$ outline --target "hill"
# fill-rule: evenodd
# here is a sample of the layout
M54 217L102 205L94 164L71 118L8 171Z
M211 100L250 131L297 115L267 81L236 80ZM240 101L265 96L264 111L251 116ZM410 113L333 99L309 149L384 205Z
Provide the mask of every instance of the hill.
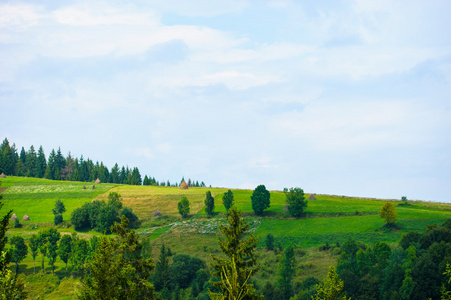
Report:
M72 211L87 202L95 200L106 200L110 192L116 192L122 195L124 205L132 208L143 222L137 233L142 237L152 240L154 258L158 257L160 244L164 243L177 253L187 253L209 261L211 253L220 253L215 240L219 224L224 223L225 210L222 204L222 195L228 190L224 188L192 188L184 190L174 187L140 186L108 184L96 184L93 190L92 184L21 177L8 177L1 179L4 206L2 213L11 208L20 220L25 213L32 219L27 222L22 222L23 228L10 228L7 235L20 234L26 238L42 228L52 226L53 217L52 210L57 199L63 200L67 210L63 216L65 221L69 220ZM408 206L396 206L399 229L388 231L383 229L384 221L378 215L385 201L392 201L395 205L401 202L393 200L372 199L327 195L315 195L316 199L308 202L305 217L300 219L291 218L283 209L285 202L285 194L279 191L271 191L271 205L263 217L256 217L252 211L250 198L252 190L232 190L234 194L235 204L241 210L260 241L258 246L262 268L257 277L257 281L262 282L275 277L277 268L278 260L274 252L266 252L263 245L267 236L270 232L281 247L293 244L297 245L299 255L296 276L297 282L308 276L323 278L327 272L328 266L338 258L333 252L319 252L318 247L327 244L333 247L343 243L349 238L372 245L375 241L384 241L390 244L397 243L406 231L423 231L428 224L440 224L451 217L451 205L431 202L413 202ZM182 221L176 206L182 196L186 196L191 204L191 215ZM215 218L207 218L204 207L205 192L210 190L215 200ZM33 273L33 260L29 255L20 266L20 272L27 274ZM65 278L64 265L60 260L56 265L56 273ZM62 234L74 232L73 227L64 226L56 227ZM100 233L90 231L79 233L82 237L87 238ZM30 287L39 288L32 283L37 279L29 275ZM152 217L155 210L162 212L162 217ZM62 293L56 285L52 291L59 295ZM66 287L72 284L63 279ZM68 294L73 295L73 287Z

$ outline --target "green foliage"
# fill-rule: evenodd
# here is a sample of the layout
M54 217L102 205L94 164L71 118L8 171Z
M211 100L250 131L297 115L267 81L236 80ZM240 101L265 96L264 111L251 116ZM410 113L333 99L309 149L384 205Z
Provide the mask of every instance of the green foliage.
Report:
M190 203L187 198L188 197L183 196L179 202L178 203L178 210L182 218L186 218L188 215L190 211Z
M22 236L21 236L16 235L11 238L10 243L12 245L12 249L10 249L11 253L11 262L15 262L15 273L18 274L18 269L19 271L18 265L26 256L28 253L28 249L26 245Z
M129 229L136 229L140 226L140 222L138 217L136 215L131 208L127 207L125 207L121 210L120 215L121 217L124 216L129 220Z
M20 228L21 226L21 225L18 218L17 217L14 221L14 228Z
M403 235L400 242L399 243L400 246L405 250L411 246L412 245L414 245L419 242L421 235L419 232L414 231L410 231Z
M62 261L66 264L66 270L67 272L67 267L70 255L71 255L72 251L72 237L69 235L63 235L60 242L58 249L58 255Z
M153 282L156 290L159 291L165 289L169 289L170 279L169 260L167 250L164 244L164 242L160 250L160 255L157 262L156 263L155 271L153 277Z
M264 210L270 207L270 195L269 191L267 191L265 186L264 185L260 185L255 188L255 189L252 194L251 197L252 208L255 213L256 214L260 216L262 215Z
M280 292L279 297L283 299L287 300L294 295L293 286L293 280L295 273L295 261L294 250L292 245L291 245L285 249L283 258L279 266L279 272L277 280L277 286Z
M224 238L218 237L218 243L221 250L227 259L211 256L213 260L214 275L220 277L221 281L217 282L210 280L212 285L221 290L221 293L214 293L210 291L210 297L214 299L235 297L235 300L242 296L242 299L256 299L260 298L256 293L252 283L248 280L260 269L257 265L257 259L254 253L256 249L258 240L252 233L246 237L249 226L241 216L241 212L234 206L230 210L227 218L228 224L220 226L220 232Z
M63 218L62 214L56 214L54 217L54 224L57 225L61 224L63 222Z
M108 204L112 204L116 206L118 210L122 208L122 197L119 193L115 192L110 192L108 196Z
M307 206L307 201L304 196L304 192L303 189L299 188L295 187L297 188L290 188L290 190L286 192L285 191L286 199L286 203L289 204L288 209L289 213L293 216L297 218L301 217L303 214L304 210Z
M142 246L138 242L138 238L136 234L133 230L127 229L128 221L126 217L122 217L120 225L116 222L112 230L117 236L114 240L103 236L99 244L89 265L91 276L86 278L82 281L83 287L80 297L82 299L154 299L154 286L148 282L153 267L151 259L146 259L141 256Z
M225 194L224 192L223 199L223 204L226 210L226 211L228 215L229 210L234 204L234 197L233 192L229 189Z
M60 199L58 199L55 204L55 208L53 209L52 209L54 216L54 224L57 225L63 222L63 218L62 214L66 211L66 209L63 203Z
M214 215L214 209L215 205L214 203L214 199L212 196L210 191L207 191L206 193L206 197L204 201L205 206L206 204L206 210L205 208L208 217L210 217Z
M397 215L396 210L394 205L389 202L386 202L382 208L379 215L380 217L385 219L386 222L388 227L390 227L394 225L397 219Z
M30 249L31 254L33 259L34 270L33 273L35 273L35 259L38 254L39 244L38 236L36 234L32 234L34 235L31 235L28 246Z
M267 234L265 242L266 248L268 250L274 250L275 246L275 241L274 236L270 233L268 234Z
M346 300L346 294L342 292L344 285L342 280L340 280L334 266L332 264L329 268L329 271L325 279L323 284L316 285L317 295L311 299L318 300L322 299L327 300L332 300L339 299Z
M173 257L173 261L170 267L170 272L172 280L172 286L178 286L183 289L188 288L196 276L196 272L201 269L207 267L204 261L198 258L185 254L178 254Z

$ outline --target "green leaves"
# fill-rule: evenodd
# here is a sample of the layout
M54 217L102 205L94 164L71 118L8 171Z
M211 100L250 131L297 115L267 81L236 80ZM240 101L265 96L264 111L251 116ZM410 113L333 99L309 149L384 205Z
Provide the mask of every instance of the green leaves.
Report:
M178 203L178 210L182 217L182 218L186 218L188 215L190 211L190 203L187 197L183 196L179 202Z
M252 206L253 211L258 215L260 216L262 215L264 210L270 207L270 195L269 191L267 191L265 186L263 185L259 185L253 192L251 196Z

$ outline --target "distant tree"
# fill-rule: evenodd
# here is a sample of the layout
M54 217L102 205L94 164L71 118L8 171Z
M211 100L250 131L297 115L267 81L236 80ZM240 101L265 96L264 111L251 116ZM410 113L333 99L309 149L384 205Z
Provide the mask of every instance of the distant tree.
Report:
M344 285L342 280L340 280L335 270L335 267L331 265L329 268L329 271L325 280L323 284L316 285L317 291L317 295L312 299L317 300L326 299L324 300L340 299L345 300L347 299L346 294L342 292Z
M170 269L169 259L167 251L167 249L163 243L160 250L160 255L156 264L155 270L153 278L153 282L156 290L159 291L169 287L170 281Z
M223 203L228 215L229 210L234 204L234 197L233 192L229 189L225 194L224 192L223 199Z
M25 258L28 253L28 249L26 245L22 236L21 236L16 235L11 238L10 243L12 245L11 254L11 262L15 262L15 273L18 274L19 267L18 264Z
M170 267L170 272L173 286L178 286L183 289L185 289L189 287L196 276L196 272L206 266L204 261L198 258L185 254L178 254L173 257L172 263Z
M40 146L40 147L37 154L37 172L36 176L39 178L43 178L44 177L47 165L46 157L42 146Z
M6 242L5 234L8 226L9 220L12 214L11 210L5 215L0 218L0 294L2 297L2 299L26 299L27 293L25 290L24 282L18 277L9 270L8 266L10 262L11 257L11 253L4 249ZM3 143L0 147L0 157L2 153ZM0 201L0 210L3 205ZM0 200L2 199L2 195L0 193ZM5 138L6 142L8 140Z
M110 192L108 196L108 204L113 204L115 206L119 209L121 209L123 205L122 202L122 197L119 193L115 192Z
M210 191L207 191L206 193L206 197L204 201L204 203L206 206L206 212L208 217L210 217L214 215L214 208L215 204L214 203L214 199L212 196Z
M299 188L295 187L297 188L290 188L290 190L286 192L285 193L286 199L286 203L288 203L289 204L288 209L289 213L293 216L297 218L298 218L302 215L304 210L307 206L307 201L304 196L304 192L303 189Z
M274 236L270 233L268 234L267 234L265 242L266 248L268 250L274 250L275 246L274 241L275 243Z
M53 209L52 209L54 216L54 224L57 225L63 222L63 218L62 215L66 210L66 209L63 202L59 199L58 198L55 204L55 208Z
M402 237L399 243L400 246L405 250L408 248L412 245L414 245L419 242L421 235L419 232L414 231L410 231L405 234Z
M89 253L89 246L88 242L84 239L80 239L75 235L73 236L72 237L72 242L71 249L72 247L72 252L69 258L69 260L71 263L72 269L75 271L84 270L85 268L85 264L86 264Z
M41 266L43 274L45 274L45 264L44 266L45 257L47 256L48 248L48 236L47 231L43 229L39 231L37 239L39 247L39 252L40 252L42 257L42 261Z
M221 290L221 293L215 293L210 290L210 297L213 299L257 299L262 298L257 295L250 279L259 269L257 265L257 260L254 254L257 246L258 240L253 234L245 235L249 229L249 224L246 224L239 210L234 206L229 210L228 223L219 227L221 233L224 237L224 239L218 236L218 243L221 250L225 255L227 259L212 256L213 261L214 275L222 279L219 281L213 281L213 277L210 282L213 286Z
M57 242L60 240L61 236L59 232L54 228L49 228L51 229L47 229L47 231L48 249L47 256L49 260L49 264L52 268L52 275L54 275L54 264L56 259L58 255L58 247Z
M27 170L27 176L30 177L36 177L37 173L37 156L33 145L31 145L29 150L26 154L26 161L25 165Z
M280 299L284 299L287 300L294 295L293 285L293 281L295 274L295 261L294 250L292 245L291 245L285 249L283 259L279 267L279 272L277 280L277 285L280 291Z
M395 223L397 219L397 215L396 210L394 205L389 202L386 202L384 206L382 208L379 215L380 215L380 217L385 219L387 226L388 227L392 227Z
M265 186L264 185L260 185L256 187L251 196L252 206L253 211L258 215L262 215L264 210L270 207L270 195L269 191L267 191Z
M68 260L69 262L70 255L72 251L72 237L69 235L63 235L60 242L58 249L58 255L62 261L66 264L66 271L67 273Z
M97 217L95 230L99 232L102 232L106 234L110 234L111 232L111 226L116 222L120 222L119 211L115 205L101 205L100 209L99 209Z
M131 229L136 229L140 226L140 222L138 217L136 215L131 208L127 207L125 207L121 210L120 215L120 217L125 216L129 221L128 228Z
M183 196L179 202L178 203L178 208L180 215L181 213L182 218L186 218L188 215L190 211L190 203L187 198L188 197Z
M34 274L35 272L35 259L38 253L39 248L39 244L38 237L36 234L32 234L31 238L30 236L30 241L28 246L30 249L33 260L34 266Z

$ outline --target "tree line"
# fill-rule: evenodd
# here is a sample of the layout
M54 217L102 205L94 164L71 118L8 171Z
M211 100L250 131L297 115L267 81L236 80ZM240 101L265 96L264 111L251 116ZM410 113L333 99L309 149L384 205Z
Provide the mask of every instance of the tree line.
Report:
M158 181L153 177L145 175L143 179L140 172L137 167L130 168L126 166L119 167L117 163L110 169L101 162L94 162L88 158L85 159L82 154L80 158L74 157L70 153L65 157L62 153L60 147L56 150L52 149L47 160L44 150L41 145L37 151L32 144L27 152L23 146L19 152L14 143L11 145L6 137L0 145L0 174L15 176L23 176L56 180L80 181L85 182L92 182L98 179L104 183L111 183L137 185L168 186L177 186L181 183L166 181ZM205 183L188 179L188 186L205 187Z

